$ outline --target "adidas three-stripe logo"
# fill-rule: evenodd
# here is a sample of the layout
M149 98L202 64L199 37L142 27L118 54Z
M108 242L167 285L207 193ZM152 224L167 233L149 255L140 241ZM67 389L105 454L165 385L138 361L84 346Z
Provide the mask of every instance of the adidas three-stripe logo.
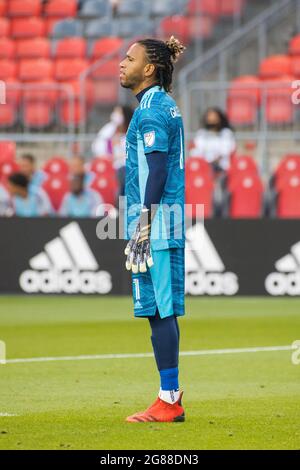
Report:
M61 292L70 293L109 293L112 287L111 278L109 273L105 271L98 271L99 267L98 263L78 223L72 222L59 230L59 236L45 244L45 250L29 260L30 270L25 271L21 274L19 282L22 290L28 293L35 293L39 292L48 293L57 293Z
M140 109L144 109L148 108L149 109L151 105L152 100L155 93L153 92L146 96L141 102Z
M45 246L45 252L41 253L30 259L29 264L32 269L39 270L47 270L51 269L64 270L71 270L75 268L82 270L89 270L94 271L98 269L98 264L77 222L73 222L59 230L60 236L47 243Z
M275 262L275 267L277 272L273 272L268 275L265 280L265 288L268 293L273 296L288 295L292 296L300 294L300 241L291 246L290 253L284 256Z
M203 224L197 224L187 229L186 234L185 272L186 276L186 293L193 295L224 295L229 296L234 295L238 292L239 288L238 278L236 274L231 272L226 272L224 264Z

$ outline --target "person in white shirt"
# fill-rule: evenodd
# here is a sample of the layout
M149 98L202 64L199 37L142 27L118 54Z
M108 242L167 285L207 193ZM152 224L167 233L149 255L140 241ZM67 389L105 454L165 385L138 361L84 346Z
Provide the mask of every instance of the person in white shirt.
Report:
M229 169L231 156L234 152L236 148L236 142L234 134L227 117L220 109L211 107L207 110L203 119L203 127L197 131L193 143L193 147L190 151L190 156L197 157L201 157L211 164L214 173L221 173Z

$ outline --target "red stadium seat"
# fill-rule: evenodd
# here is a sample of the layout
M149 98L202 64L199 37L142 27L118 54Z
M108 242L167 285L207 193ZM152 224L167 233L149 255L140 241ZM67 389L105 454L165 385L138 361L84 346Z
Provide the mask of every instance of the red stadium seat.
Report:
M55 54L54 54L57 59L62 59L79 58L83 59L86 55L87 45L85 39L78 37L74 37L70 38L65 38L58 41L55 48Z
M259 79L255 76L248 75L239 77L231 82L231 85L228 92L227 103L227 111L230 122L235 125L250 125L256 122L258 106L260 102L260 91L259 87L260 83Z
M13 127L16 123L18 119L18 108L21 97L21 93L20 84L17 80L9 78L5 79L6 87L6 104L0 104L0 128L8 128ZM1 71L1 64L0 69Z
M50 175L43 184L42 186L48 195L53 207L56 211L60 208L62 201L65 195L70 189L69 180L65 175L61 174L55 175Z
M258 175L259 173L258 167L256 162L252 156L244 155L238 155L234 157L233 157L231 161L231 165L230 168L227 173L230 179L238 175L246 175L244 174L250 175L248 174Z
M7 0L0 0L0 16L5 16L7 13Z
M300 154L286 154L282 159L276 169L274 173L275 181L275 186L277 183L282 178L284 178L292 174L299 174L300 176Z
M211 166L204 158L198 157L188 157L185 164L186 190L186 203L190 205L186 209L187 215L190 217L194 217L197 215L196 210L196 204L204 204L204 217L211 217L213 214L213 198L214 182Z
M116 199L118 187L116 178L107 177L104 175L99 176L97 175L94 179L90 187L96 191L100 194L102 198L104 203L110 204L114 205Z
M191 218L199 216L199 208L196 206L202 204L203 206L203 214L205 218L209 218L213 216L213 201L214 183L212 177L208 175L204 174L193 174L191 173L186 175L186 192L185 196L186 210L186 215Z
M55 105L59 94L59 90L57 87L57 82L50 80L41 80L43 81L28 82L26 87L23 92L23 97L24 101L41 101L49 103Z
M294 78L287 78L289 77L268 82L265 89L266 103L266 108L265 113L267 122L270 124L289 124L293 122L294 116L294 109L295 107L292 101L292 96L293 90L291 85Z
M228 187L228 190L230 194L229 215L232 218L254 218L261 217L263 205L263 186L259 176L254 174L237 174L231 181Z
M168 38L169 37L176 32L176 36L177 36L179 40L185 44L187 44L190 36L189 31L189 22L187 17L177 15L175 16L165 17L160 24L160 29L164 38Z
M5 160L3 160L0 164L0 173L1 179L4 178L6 178L11 174L18 171L19 169L19 167L16 161L9 159Z
M119 67L119 59L111 59L100 65L97 69L93 71L91 75L94 80L93 87L93 95L95 103L107 104L111 104L115 103L118 99L119 89L119 84L117 79L118 75Z
M46 33L47 37L52 36L53 29L56 23L62 20L60 19L62 18L51 17L47 17L45 18L44 18Z
M69 173L69 166L67 162L64 158L60 157L53 157L47 161L43 167L43 169L48 175L57 176L63 176L67 177Z
M31 102L35 102L35 103L39 102L46 103L54 107L57 101L59 94L59 90L57 87L57 83L51 80L41 80L43 81L28 82L26 87L23 92L23 99L25 103Z
M8 128L12 127L16 124L17 120L17 112L16 107L14 103L7 103L5 104L1 104L0 107L0 128Z
M239 126L254 125L256 121L257 117L257 107L254 102L250 97L244 96L237 96L229 95L227 99L227 112L230 122L234 125Z
M291 124L294 119L294 109L292 104L289 99L289 95L286 93L281 94L277 93L270 93L267 100L266 117L268 123L273 125L286 124Z
M97 40L93 43L91 52L90 57L94 60L104 57L107 54L112 54L113 52L117 52L122 46L124 43L123 39L116 37L108 37L106 38L102 38L98 40Z
M289 45L289 55L294 56L300 55L300 34L298 34L291 39Z
M2 80L6 80L10 78L16 78L17 74L17 64L14 60L10 60L2 59L4 60L0 60L0 79Z
M213 32L214 26L214 22L211 17L205 16L196 16L187 18L188 36L187 42L196 40L200 38L207 39L211 37Z
M112 162L110 158L100 157L98 157L93 159L91 163L90 170L94 173L99 176L114 177L115 177L115 170L114 170Z
M231 16L243 14L242 13L245 7L245 0L220 0L220 14L223 16Z
M49 0L46 5L45 8L45 15L48 16L59 18L75 17L77 13L77 0Z
M94 79L113 78L115 79L118 75L119 69L119 63L120 63L119 59L111 59L106 61L98 67L91 73L91 77Z
M244 96L246 95L250 96L255 103L258 104L260 103L260 88L261 82L257 76L253 75L243 75L238 77L231 81L230 89L229 90L231 94Z
M292 73L295 77L300 78L300 54L299 56L295 56L291 58L292 62Z
M52 105L47 102L43 101L25 101L23 107L23 122L25 127L34 128L39 129L48 127L52 123L53 119L53 109Z
M0 162L7 161L11 161L15 160L16 152L16 146L15 142L11 141L0 141Z
M6 104L0 104L0 128L8 128L13 127L16 123L18 119L18 115L17 111L21 96L21 90L19 86L19 82L12 78L5 78L6 90ZM0 61L0 79L1 77L1 73L5 72L1 66L2 61Z
M93 90L93 85L91 80L86 80L83 86L79 80L71 80L69 81L60 82L61 87L62 86L67 88L63 90L60 89L59 95L61 100L66 100L70 99L70 92L72 95L72 99L79 100L80 99L84 90L86 100L88 104L92 103L94 99Z
M57 59L55 63L55 78L60 81L64 81L77 79L82 72L89 66L89 62L84 59L77 58L75 59Z
M99 103L103 105L111 105L115 104L118 100L119 96L119 86L116 80L113 80L109 78L104 78L106 79L97 80L93 82L93 99L95 103Z
M42 8L42 4L40 0L9 0L7 7L7 12L8 16L15 17L40 16Z
M1 18L0 16L0 37L9 37L10 35L11 26L10 21L6 18Z
M295 173L280 179L280 182L277 186L278 195L277 200L277 216L281 218L300 218L300 175Z
M221 11L221 7L220 0L201 0L201 2L198 1L200 0L189 0L188 7L188 13L192 16L199 14L203 14L210 15L216 17L220 15Z
M20 62L19 76L20 80L25 81L45 80L53 78L53 73L54 69L52 60L46 59L31 59L25 60L25 59Z
M265 79L270 79L282 76L283 75L292 75L292 61L290 56L284 55L274 55L269 57L268 57L262 61L259 68L259 72L260 78Z
M204 175L212 178L213 176L211 165L203 158L201 157L190 157L186 159L185 165L186 177L188 178L197 175Z
M27 59L44 58L46 59L50 57L50 43L48 39L44 38L36 38L32 39L19 40L17 43L16 57L19 59Z
M21 88L21 84L19 81L12 78L8 78L10 79L6 79L6 99L8 103L12 103L19 104L21 99L22 93Z
M257 174L259 174L259 170L255 158L251 155L247 155L237 154L237 153L232 157L231 162L231 168L230 166L231 171L235 172L236 173L247 172L251 172Z
M60 122L64 125L69 126L67 125L73 124L77 126L82 122L86 120L86 116L87 112L90 108L90 106L93 101L93 86L90 80L86 80L82 87L82 85L79 80L70 80L72 81L60 82L60 84L65 89L60 91L60 108L59 112ZM80 99L82 95L84 89L87 106L83 107Z
M30 17L25 19L21 18L22 19L13 19L11 27L12 31L12 37L17 39L21 39L39 37L45 36L46 32L46 25L44 19L36 17Z
M76 127L81 123L86 120L86 112L87 110L82 108L80 101L75 101L73 104L67 101L63 101L60 105L59 115L60 123L65 126L73 125Z
M16 47L15 41L14 41L9 38L3 37L1 38L0 36L0 60L3 59L14 59L15 55Z

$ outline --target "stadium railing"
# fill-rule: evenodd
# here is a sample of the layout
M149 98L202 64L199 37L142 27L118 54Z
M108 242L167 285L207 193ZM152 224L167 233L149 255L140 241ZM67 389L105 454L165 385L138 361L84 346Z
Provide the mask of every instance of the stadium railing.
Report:
M234 77L229 75L229 69L228 64L234 64L231 70L235 70L235 75L240 74L236 70L239 55L249 44L257 46L257 55L256 64L250 63L249 65L254 66L256 71L260 62L267 54L268 43L267 38L269 30L275 26L288 16L292 19L290 26L298 30L300 29L300 3L296 0L283 0L273 4L261 13L247 23L236 30L221 42L207 52L185 66L180 72L178 78L178 86L175 91L180 100L181 106L185 120L187 132L190 132L191 124L195 119L195 115L190 114L188 107L190 90L189 83L199 81L209 80L214 72L216 79L220 82L224 82Z
M295 91L290 80L285 81L283 79L253 83L238 83L233 86L233 82L192 82L187 85L187 101L185 105L189 116L197 114L198 118L193 123L186 134L187 140L191 140L199 127L199 119L209 107L214 106L227 110L235 131L236 138L238 142L252 141L257 143L257 156L263 176L267 176L270 171L270 161L268 157L268 143L277 141L294 142L296 147L296 143L300 138L300 126L297 106L292 102L292 96ZM235 121L232 113L230 100L235 98L240 101L237 106L248 105L253 108L252 121L244 122Z
M56 114L60 114L60 108L63 103L67 106L70 119L66 122L61 130L66 136L67 141L69 136L73 135L75 130L74 123L75 101L75 97L73 89L70 84L51 81L46 82L33 82L29 83L21 82L7 81L5 89L5 103L0 106L12 106L16 115L16 120L18 127L16 133L12 132L7 133L5 137L4 132L1 132L0 141L4 136L5 140L22 141L26 138L27 142L34 138L34 134L39 134L39 128L44 129L45 125L41 115L41 122L39 126L39 110L36 108L37 118L32 121L24 119L24 114L28 105L48 105L51 109L51 113Z

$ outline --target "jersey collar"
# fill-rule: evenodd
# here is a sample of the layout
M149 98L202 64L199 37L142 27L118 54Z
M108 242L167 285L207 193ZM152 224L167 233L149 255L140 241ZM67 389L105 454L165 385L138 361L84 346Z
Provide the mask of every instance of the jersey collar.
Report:
M138 99L140 103L141 106L149 96L150 94L155 93L161 91L161 90L160 86L156 85L154 85L143 90L137 95L136 96Z

